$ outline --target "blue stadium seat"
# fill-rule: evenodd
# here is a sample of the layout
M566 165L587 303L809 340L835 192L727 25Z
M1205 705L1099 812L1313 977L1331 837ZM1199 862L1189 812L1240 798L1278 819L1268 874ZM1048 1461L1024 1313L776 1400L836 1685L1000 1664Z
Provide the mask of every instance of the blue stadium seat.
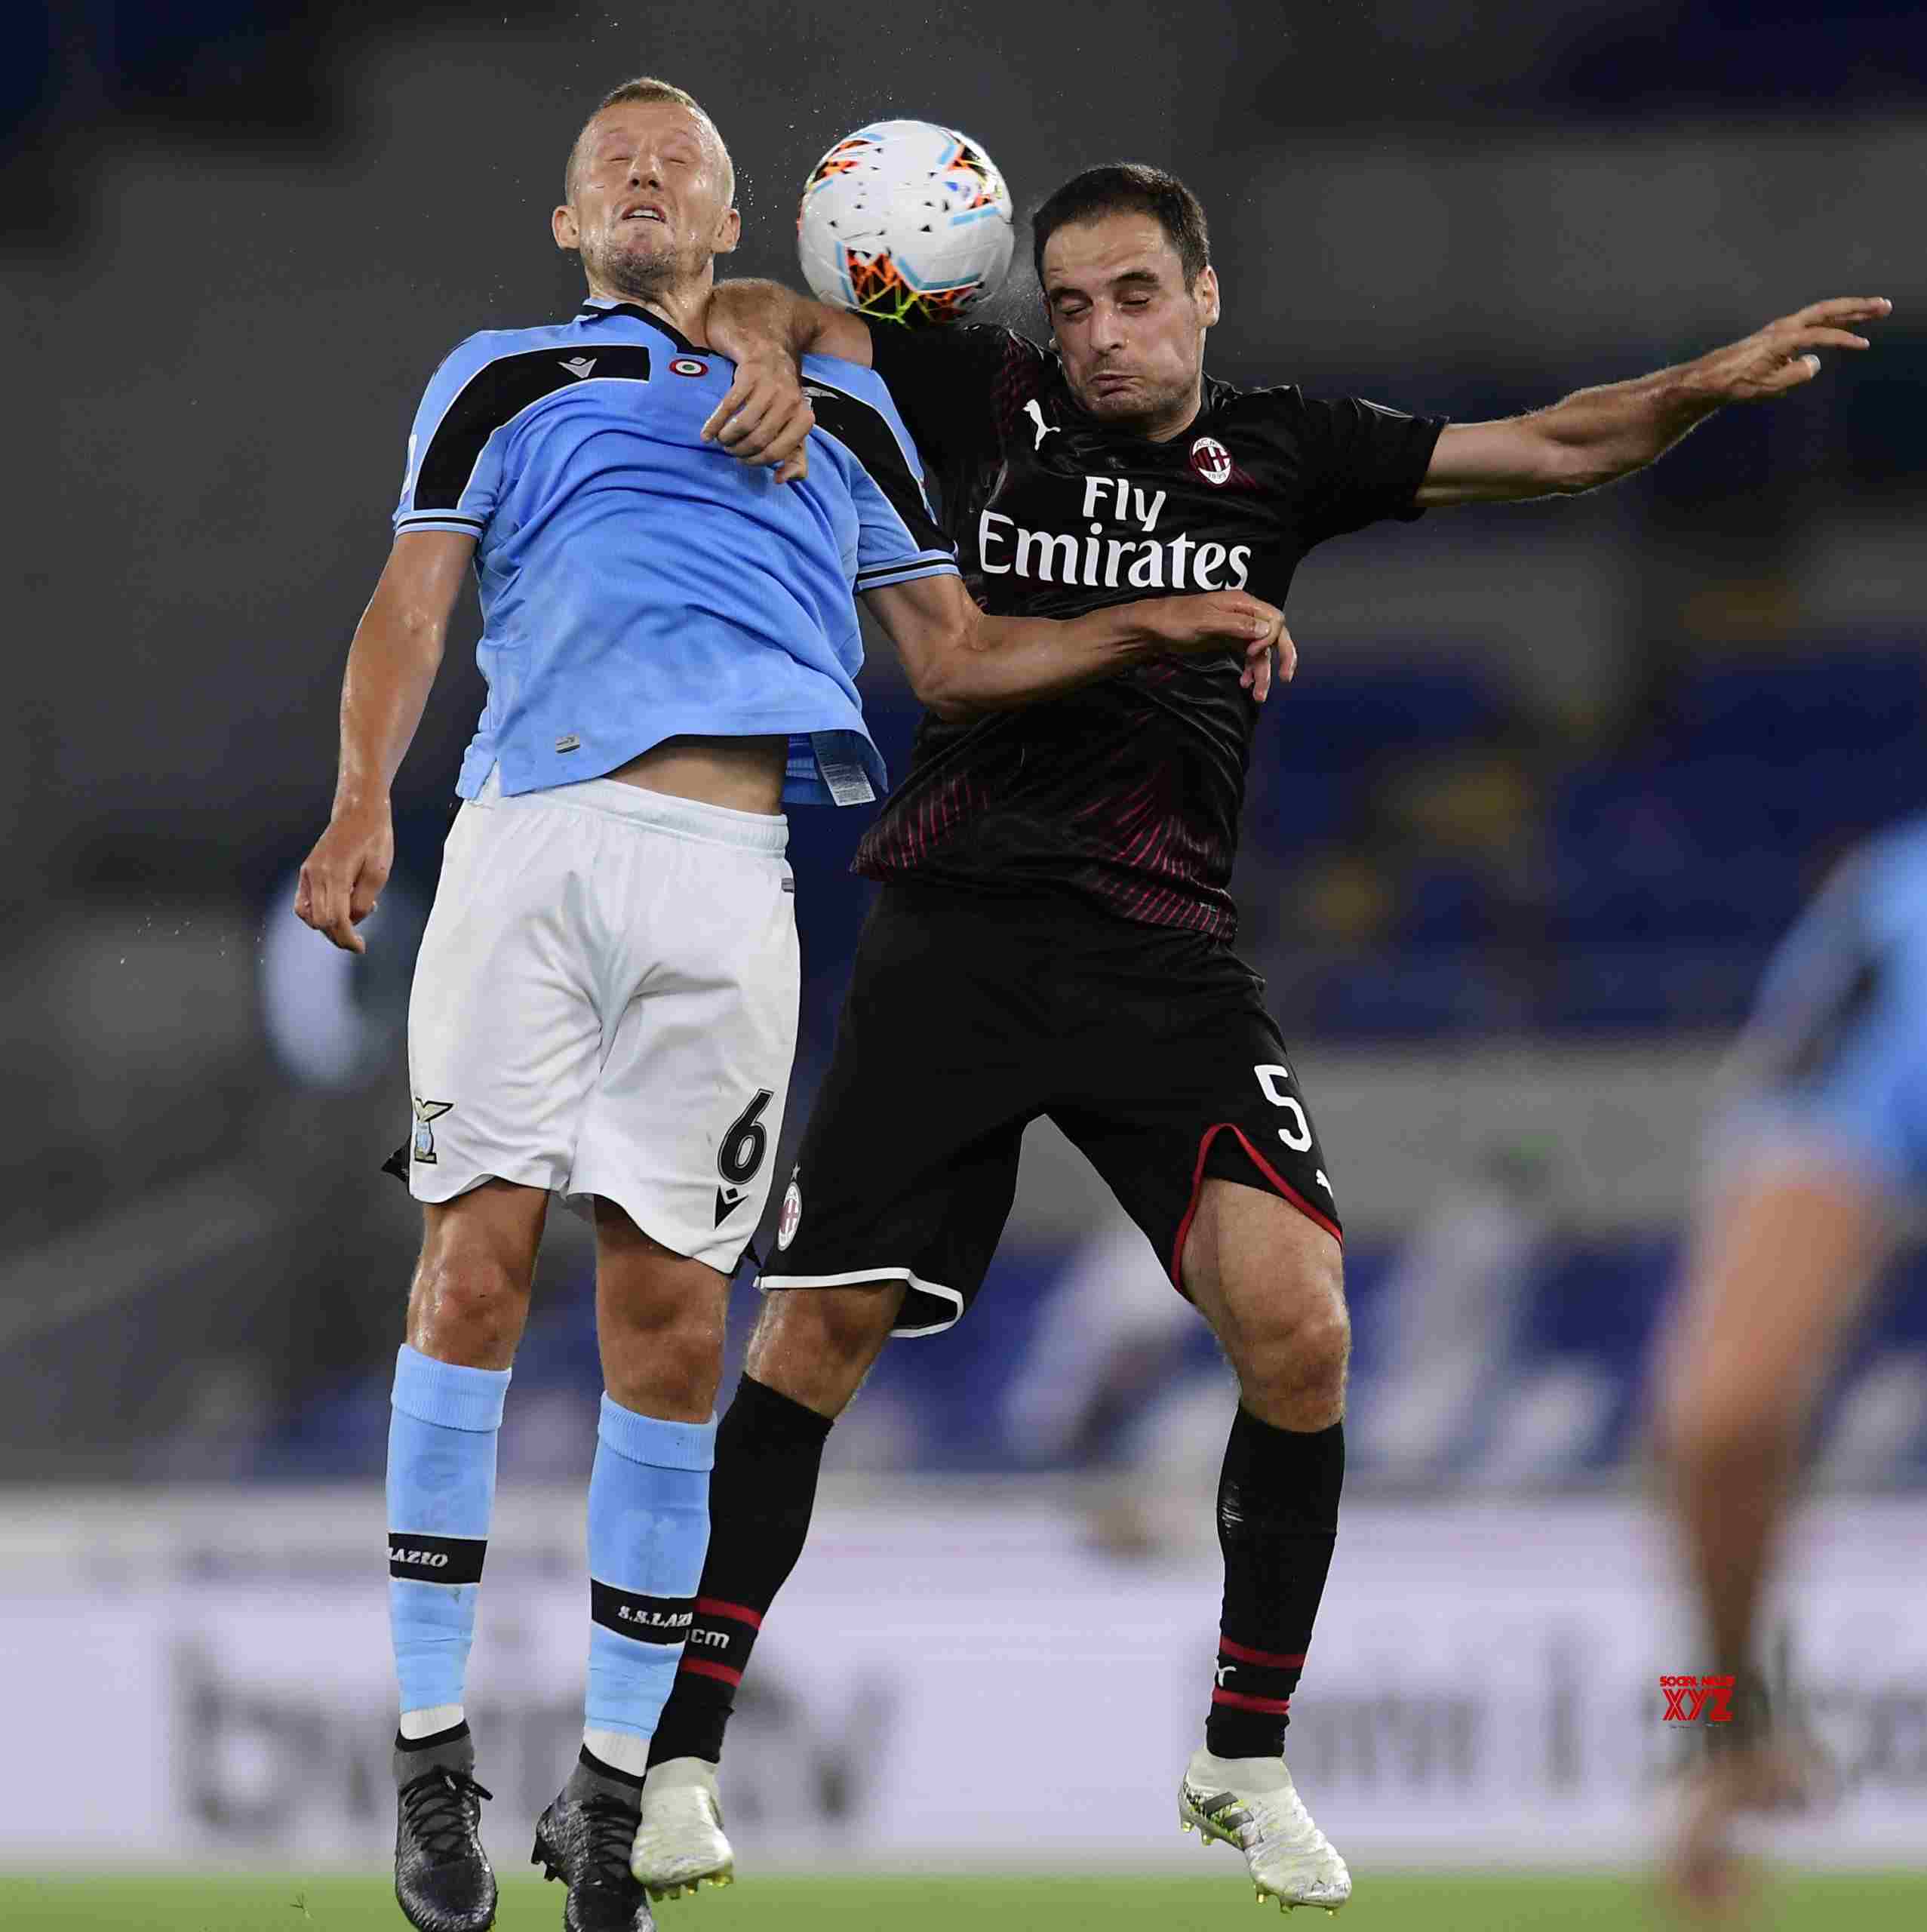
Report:
M1824 644L1797 657L1754 658L1705 671L1685 681L1673 694L1670 709L1687 755L1701 756L1736 752L1793 763L1817 753L1889 747L1919 740L1927 727L1927 656L1917 641L1903 648L1878 651L1827 648Z

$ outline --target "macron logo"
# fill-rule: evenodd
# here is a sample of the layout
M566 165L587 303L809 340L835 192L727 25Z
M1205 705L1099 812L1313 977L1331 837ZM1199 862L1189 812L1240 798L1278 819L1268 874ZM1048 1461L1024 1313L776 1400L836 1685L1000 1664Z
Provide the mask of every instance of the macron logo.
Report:
M579 380L587 377L595 367L595 358L582 356L562 361L561 365L574 377Z

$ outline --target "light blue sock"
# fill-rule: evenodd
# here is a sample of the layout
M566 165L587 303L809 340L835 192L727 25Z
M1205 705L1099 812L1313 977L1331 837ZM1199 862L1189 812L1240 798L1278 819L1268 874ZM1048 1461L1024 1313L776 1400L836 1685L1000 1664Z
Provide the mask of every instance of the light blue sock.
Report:
M403 1713L461 1705L493 1500L498 1436L510 1373L444 1364L404 1345L399 1350L392 1393L387 1473L391 1629Z
M656 1420L622 1407L604 1393L589 1499L588 1539L592 1601L585 1727L595 1755L639 1777L655 1727L676 1675L693 1614L708 1538L708 1491L717 1425Z

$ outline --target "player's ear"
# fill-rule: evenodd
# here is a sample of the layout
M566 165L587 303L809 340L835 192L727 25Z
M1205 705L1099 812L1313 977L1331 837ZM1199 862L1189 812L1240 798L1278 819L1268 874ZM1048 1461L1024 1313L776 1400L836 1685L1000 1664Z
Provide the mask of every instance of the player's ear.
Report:
M1214 268L1207 265L1200 273L1194 292L1194 299L1198 305L1200 325L1207 328L1216 325L1221 316L1221 300L1219 286Z
M741 227L740 213L735 207L726 210L718 226L715 252L720 254L734 252L739 245Z
M574 252L579 249L580 236L579 226L573 208L566 204L555 208L552 217L552 230L555 245L559 250Z

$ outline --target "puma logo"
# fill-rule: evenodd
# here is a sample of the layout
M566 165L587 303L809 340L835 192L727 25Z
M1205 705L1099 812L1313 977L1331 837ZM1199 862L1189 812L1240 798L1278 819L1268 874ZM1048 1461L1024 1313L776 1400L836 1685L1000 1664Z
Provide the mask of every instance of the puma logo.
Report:
M1031 418L1035 426L1035 437L1033 450L1040 448L1043 440L1048 434L1060 432L1058 426L1045 422L1040 404L1037 399L1033 398L1025 403L1023 413Z

